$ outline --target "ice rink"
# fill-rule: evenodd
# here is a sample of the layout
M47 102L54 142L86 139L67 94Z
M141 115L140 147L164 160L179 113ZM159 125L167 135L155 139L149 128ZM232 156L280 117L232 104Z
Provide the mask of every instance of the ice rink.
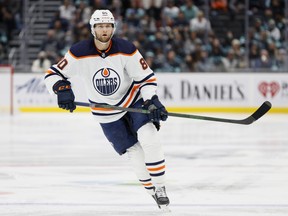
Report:
M13 117L5 116L0 116L0 216L124 216L129 215L138 216L163 215L152 199L144 190L129 166L127 156L118 156L104 137L98 124L89 113L69 113L39 114L17 114ZM170 117L162 126L160 133L166 155L167 175L167 192L170 198L171 204L170 208L172 212L164 215L194 216L288 216L288 115L268 114L249 126ZM203 115L226 117L238 119L248 116L249 114L207 114Z

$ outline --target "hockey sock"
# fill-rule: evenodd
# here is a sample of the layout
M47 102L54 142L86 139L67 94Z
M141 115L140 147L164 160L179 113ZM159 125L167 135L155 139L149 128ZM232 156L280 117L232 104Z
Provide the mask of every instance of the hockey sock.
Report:
M145 160L145 164L150 176L151 176L153 183L156 187L161 187L165 185L165 167L166 169L165 162L164 153L162 149L162 146L158 139L158 135L156 129L152 123L147 123L138 130L138 139L142 148L143 148Z
M139 179L139 180L146 190L150 195L154 195L155 193L155 187L153 186L151 178L147 179Z
M153 185L151 179L151 177L146 167L145 162L144 156L144 152L142 148L139 143L136 143L136 144L128 149L127 150L128 158L133 169L140 182L144 187L149 194L154 194Z
M159 161L151 163L146 163L147 170L148 170L151 177L152 177L153 181L154 182L156 187L160 187L164 186L165 178L164 179L165 171L165 160L160 160L162 161Z

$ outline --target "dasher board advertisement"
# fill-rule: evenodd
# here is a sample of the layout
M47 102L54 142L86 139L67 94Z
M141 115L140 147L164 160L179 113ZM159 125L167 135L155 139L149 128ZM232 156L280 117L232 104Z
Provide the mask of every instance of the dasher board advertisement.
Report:
M262 103L267 100L272 103L274 111L288 113L288 74L284 73L241 73L237 74L217 73L157 73L158 87L158 94L160 99L167 108L179 111L214 111L225 110L230 112L257 107ZM61 111L57 107L57 100L56 95L49 94L44 83L44 75L40 74L20 74L14 75L14 108L19 111L23 112L54 111ZM85 87L80 78L71 79L73 89L77 100L78 101L88 102L85 91ZM2 82L0 78L0 86L9 88L8 83Z

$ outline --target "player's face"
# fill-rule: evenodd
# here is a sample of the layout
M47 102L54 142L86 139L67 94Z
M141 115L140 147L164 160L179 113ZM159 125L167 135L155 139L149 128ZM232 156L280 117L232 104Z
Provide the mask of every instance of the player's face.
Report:
M103 43L107 43L111 38L113 32L113 28L112 24L108 24L108 23L106 24L97 24L94 29L95 30L95 34L98 40Z

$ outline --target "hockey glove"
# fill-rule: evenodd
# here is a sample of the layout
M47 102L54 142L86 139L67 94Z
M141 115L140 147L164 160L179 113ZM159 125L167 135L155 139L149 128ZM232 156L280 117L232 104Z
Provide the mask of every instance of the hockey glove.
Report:
M76 109L76 105L74 103L75 97L73 92L71 88L71 84L69 81L65 80L61 80L57 82L56 82L53 87L53 90L57 95L58 104L59 108L65 109L66 110L70 110L70 112L72 112Z
M151 121L154 122L159 122L160 120L165 121L167 120L168 116L167 110L165 108L159 100L157 95L154 95L150 100L146 100L143 105L142 108L150 111L150 113L148 114Z

